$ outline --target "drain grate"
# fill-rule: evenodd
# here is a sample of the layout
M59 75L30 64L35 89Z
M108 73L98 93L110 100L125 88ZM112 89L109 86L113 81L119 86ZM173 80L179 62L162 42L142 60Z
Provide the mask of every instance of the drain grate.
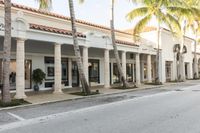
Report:
M185 90L177 89L174 91L183 91Z
M200 92L200 90L191 90L195 92Z

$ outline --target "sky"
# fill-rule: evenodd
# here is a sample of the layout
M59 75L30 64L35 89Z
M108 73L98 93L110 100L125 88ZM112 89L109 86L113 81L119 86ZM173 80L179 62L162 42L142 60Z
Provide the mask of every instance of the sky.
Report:
M109 26L110 10L110 0L86 0L83 4L79 4L78 1L79 0L74 0L74 2L76 18L97 24L98 24L110 27ZM127 13L134 9L136 5L133 4L135 3L130 2L127 0L116 0L115 7L115 28L118 29L123 30L133 28L134 25L133 22L128 22L125 17ZM67 16L69 16L68 0L52 0L53 4L52 11L53 12ZM24 5L31 7L38 8L38 3L35 1L37 0L12 0L13 3L16 3Z

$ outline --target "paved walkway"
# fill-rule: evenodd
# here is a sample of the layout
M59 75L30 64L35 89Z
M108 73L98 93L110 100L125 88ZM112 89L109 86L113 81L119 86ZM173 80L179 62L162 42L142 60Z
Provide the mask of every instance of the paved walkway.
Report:
M53 91L34 92L31 92L27 93L27 97L28 96L25 100L33 104L40 104L52 102L62 101L67 100L71 100L84 98L87 96L80 96L69 94L76 91L77 92L78 90L76 89L75 91L71 90L64 90L63 93L56 93L58 94L53 93ZM175 85L182 84L182 83L166 83L163 85L146 85L142 84L139 88L131 89L121 90L123 89L110 89L112 88L107 89L99 87L93 88L91 89L94 91L98 89L100 93L100 95L88 96L91 97L92 97L104 95L108 95L113 94L126 92L133 91L148 89L164 87L165 86ZM187 81L183 83L187 83L188 83L192 81Z

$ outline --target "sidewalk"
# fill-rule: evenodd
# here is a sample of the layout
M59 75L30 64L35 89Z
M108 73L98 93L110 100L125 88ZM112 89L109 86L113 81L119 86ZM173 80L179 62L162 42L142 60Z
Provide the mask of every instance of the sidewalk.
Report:
M99 95L83 96L79 96L70 94L70 93L75 92L79 91L78 90L72 91L74 90L66 91L68 90L63 90L63 93L56 93L58 94L53 93L53 91L34 92L28 93L27 96L28 96L25 100L33 104L41 104L54 102L70 100L80 99L90 97L96 97L104 95L108 95L120 93L127 92L142 90L149 89L158 88L173 85L177 85L181 83L166 83L163 85L146 85L142 84L139 88L131 89L122 90L120 89L110 89L112 88L107 89L102 87L93 87L92 90L94 91L98 89L100 93Z
M36 92L32 91L30 92L26 92L27 98L24 99L32 104L30 104L17 106L12 107L0 108L0 110L4 110L16 108L26 107L30 106L46 104L51 103L59 102L64 101L68 101L82 99L93 97L93 98L108 95L124 93L129 92L144 90L151 89L156 89L154 88L162 89L166 89L170 90L172 89L168 86L177 86L181 84L193 84L200 83L200 80L188 80L184 82L174 83L166 83L162 85L149 85L141 84L140 88L121 90L123 89L110 89L112 88L106 89L101 86L95 87L93 87L90 89L94 91L98 89L100 93L101 94L96 95L86 96L80 96L69 94L71 93L80 91L80 88L75 88L65 89L64 88L63 93L56 93L58 94L53 93L53 90L43 91ZM12 93L12 96L16 95Z

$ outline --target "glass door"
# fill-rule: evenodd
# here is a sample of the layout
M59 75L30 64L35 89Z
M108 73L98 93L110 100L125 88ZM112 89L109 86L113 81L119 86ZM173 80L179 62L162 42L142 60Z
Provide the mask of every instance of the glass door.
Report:
M89 69L89 82L92 83L96 84L100 83L100 79L99 68L99 60L91 59L89 61L88 71Z
M113 63L113 83L120 83L120 76L117 65L116 63Z
M133 82L133 64L129 63L127 63L126 66L127 80L129 82Z

